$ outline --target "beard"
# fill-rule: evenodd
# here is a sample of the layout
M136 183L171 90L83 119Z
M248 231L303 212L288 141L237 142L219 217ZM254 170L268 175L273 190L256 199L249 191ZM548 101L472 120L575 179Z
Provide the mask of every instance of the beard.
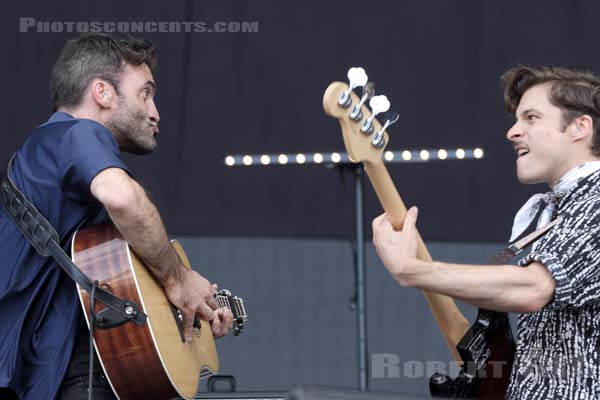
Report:
M120 149L129 153L139 155L149 154L156 148L157 143L154 137L153 127L150 125L148 116L145 112L127 103L124 98L119 97L119 103L114 115L107 123L107 128L112 132L116 139Z

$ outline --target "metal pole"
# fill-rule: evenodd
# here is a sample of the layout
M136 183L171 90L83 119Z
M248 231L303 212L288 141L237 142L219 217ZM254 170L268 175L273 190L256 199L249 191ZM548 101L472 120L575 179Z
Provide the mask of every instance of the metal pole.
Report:
M365 249L363 193L363 186L364 168L362 164L357 164L354 169L355 193L355 219L356 247L357 251L356 258L357 312L358 351L359 381L359 390L368 392L369 380L367 337L366 297L365 280Z

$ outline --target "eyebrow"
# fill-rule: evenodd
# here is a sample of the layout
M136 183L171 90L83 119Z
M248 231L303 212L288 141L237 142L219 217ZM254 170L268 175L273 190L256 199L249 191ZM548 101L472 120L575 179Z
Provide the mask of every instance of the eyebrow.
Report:
M517 115L519 116L525 116L531 113L534 113L542 115L544 114L542 112L538 110L533 108L529 108L522 111ZM516 118L518 116L516 115L515 115Z
M142 87L142 89L148 86L150 86L152 88L153 94L156 94L156 86L155 82L148 80L147 83L146 81Z

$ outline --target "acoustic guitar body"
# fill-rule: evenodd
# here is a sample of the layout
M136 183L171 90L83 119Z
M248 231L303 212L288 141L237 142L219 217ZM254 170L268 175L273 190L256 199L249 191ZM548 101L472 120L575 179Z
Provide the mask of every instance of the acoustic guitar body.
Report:
M77 232L72 243L72 258L76 265L93 281L97 280L101 287L120 297L135 302L148 317L143 327L131 322L109 329L94 328L94 344L106 377L118 398L122 400L147 399L169 399L174 397L193 398L197 391L199 378L218 372L219 364L213 336L208 322L201 321L194 331L192 342L185 342L182 331L183 327L176 310L168 301L161 286L111 223L91 227ZM90 294L78 286L78 292L88 326L90 326ZM188 259L178 242L172 242L184 264L190 268ZM95 308L96 314L106 307L97 301Z

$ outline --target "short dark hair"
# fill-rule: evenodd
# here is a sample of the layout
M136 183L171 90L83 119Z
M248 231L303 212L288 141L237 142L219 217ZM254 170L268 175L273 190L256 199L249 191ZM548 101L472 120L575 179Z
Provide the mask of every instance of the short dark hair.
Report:
M504 88L504 99L508 113L514 114L524 93L534 86L546 83L550 84L549 101L562 111L563 130L577 118L583 115L591 116L593 123L593 131L592 151L595 155L600 156L600 79L590 69L566 68L545 66L535 67L520 65L506 71L501 78Z
M113 85L118 94L120 79L120 74L127 63L136 66L146 64L152 72L157 66L154 42L147 40L140 40L132 38L122 39L115 39L109 35L93 33L95 34L84 34L67 42L54 65L52 70L50 82L50 90L55 112L60 106L73 107L79 105L86 89L92 80L98 78L105 80Z

